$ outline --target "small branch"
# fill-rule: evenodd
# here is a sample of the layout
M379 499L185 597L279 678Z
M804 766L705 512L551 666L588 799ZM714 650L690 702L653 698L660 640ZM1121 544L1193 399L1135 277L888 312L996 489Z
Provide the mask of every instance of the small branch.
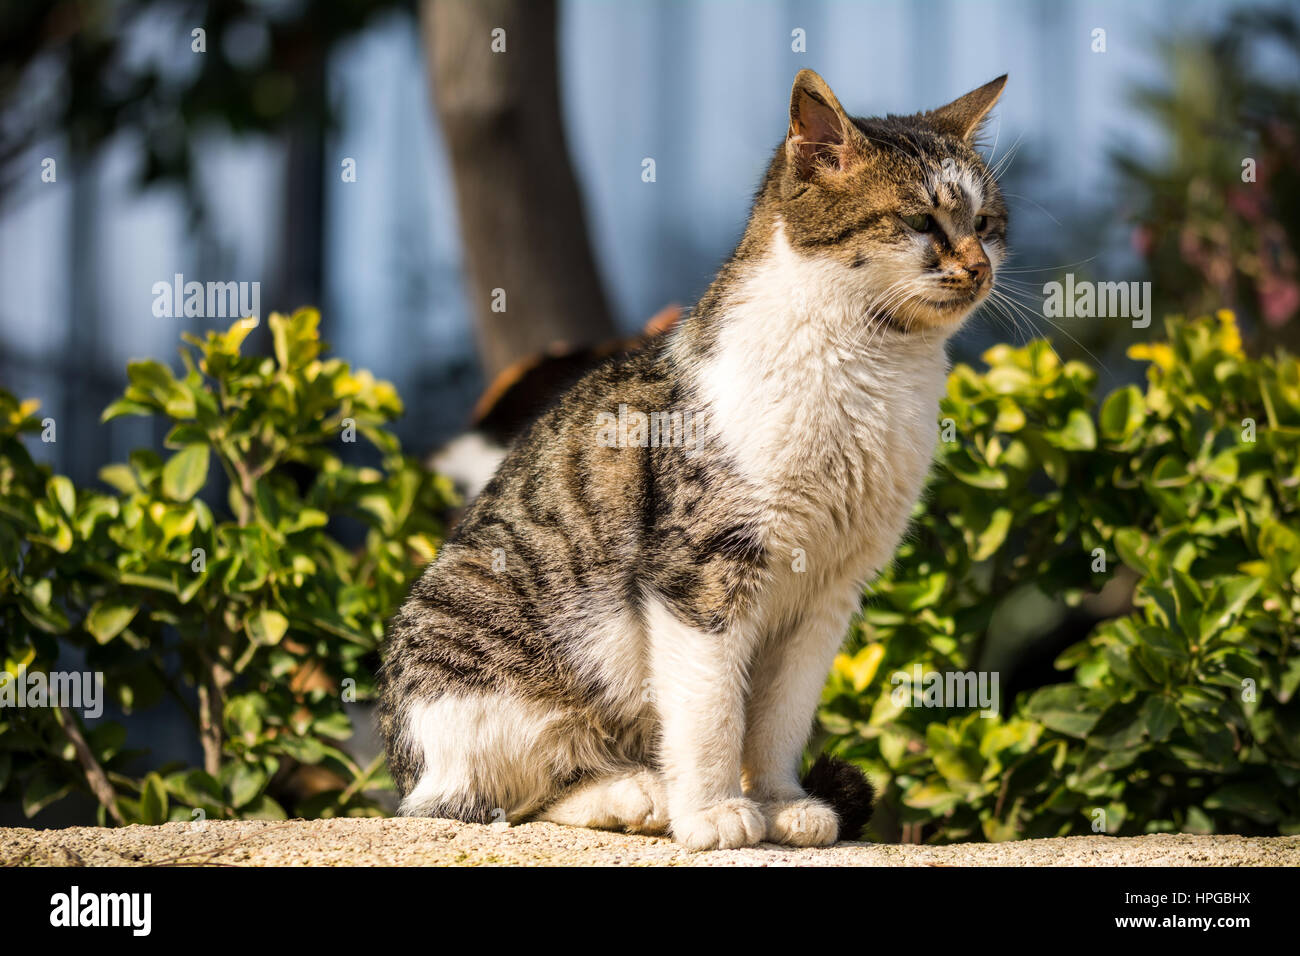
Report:
M104 771L94 756L80 731L74 715L65 707L57 707L56 712L64 732L72 744L78 760L81 765L88 784L92 792L111 817L120 825L125 825L125 821L117 805L115 792Z
M238 493L237 501L239 506L239 513L235 516L240 527L246 526L251 516L251 504L243 495L241 480L232 466L231 461L223 452L223 446L217 445L217 456L226 474L228 480Z
M215 778L220 769L221 747L221 732L219 716L219 705L214 706L213 694L210 688L210 682L205 678L198 688L199 706L200 713L199 734L204 757L204 770Z
M204 770L215 778L219 773L221 766L224 706L227 691L233 678L224 650L229 646L222 629L209 617L209 626L216 645L210 650L204 647L199 648L202 672L198 688L199 708L199 734L204 756Z
M253 504L255 499L255 477L241 458L232 458L231 464L237 474L241 506L238 520L241 527L247 526L250 522L252 517Z
M354 781L339 795L338 804L344 805L364 789L365 785L369 783L372 776L379 769L386 755L381 752L374 759L364 770L354 776Z
M215 778L221 769L223 723L225 692L229 684L229 670L218 661L213 661L203 654L206 671L198 688L199 706L199 733L204 756L204 770Z

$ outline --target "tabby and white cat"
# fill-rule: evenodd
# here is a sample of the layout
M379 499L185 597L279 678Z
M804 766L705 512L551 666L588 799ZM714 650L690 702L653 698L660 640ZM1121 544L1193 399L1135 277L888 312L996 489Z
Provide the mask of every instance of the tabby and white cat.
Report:
M583 826L663 833L694 849L737 847L765 840L799 846L834 843L840 822L831 805L801 788L797 771L823 683L865 586L890 560L925 482L937 436L937 403L946 383L945 341L988 292L1005 253L1006 207L972 140L1005 85L1003 76L937 110L908 116L850 118L818 74L803 69L793 82L789 133L771 161L740 245L687 319L661 341L599 367L570 389L520 438L392 622L381 680L381 722L403 813L478 821L538 819ZM691 422L691 429L646 434L645 422ZM611 441L609 423L622 407L622 431Z

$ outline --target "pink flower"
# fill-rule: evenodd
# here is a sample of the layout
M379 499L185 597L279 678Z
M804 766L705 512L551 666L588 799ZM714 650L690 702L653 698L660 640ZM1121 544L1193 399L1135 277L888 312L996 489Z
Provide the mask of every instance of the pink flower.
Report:
M1258 286L1258 292L1261 310L1265 321L1270 325L1276 327L1283 325L1293 317L1300 305L1300 286L1292 279L1270 274L1263 277Z

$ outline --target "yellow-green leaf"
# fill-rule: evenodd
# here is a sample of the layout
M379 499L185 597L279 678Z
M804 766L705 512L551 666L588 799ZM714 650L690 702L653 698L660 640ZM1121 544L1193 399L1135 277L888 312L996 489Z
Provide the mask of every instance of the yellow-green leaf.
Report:
M289 623L287 618L279 612L268 608L262 608L249 615L245 623L245 629L250 639L259 644L270 645L278 644L287 631Z
M1113 392L1104 403L1099 418L1102 435L1110 442L1124 442L1140 427L1145 417L1145 403L1141 392L1133 384Z
M210 448L206 445L195 444L178 451L164 466L162 472L162 491L168 497L177 501L187 501L202 488L207 478Z
M88 613L85 622L85 627L95 638L98 643L105 644L119 634L131 623L139 609L139 605L115 599L104 599L93 606Z
M67 477L60 475L54 475L48 480L47 489L52 500L58 503L65 516L70 518L75 515L76 505L76 494L74 485Z

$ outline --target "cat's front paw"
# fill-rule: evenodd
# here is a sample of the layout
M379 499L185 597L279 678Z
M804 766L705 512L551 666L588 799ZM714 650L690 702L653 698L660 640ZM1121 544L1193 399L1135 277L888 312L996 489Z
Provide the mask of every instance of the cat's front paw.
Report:
M726 849L753 845L764 839L767 825L759 806L749 798L734 798L672 820L673 839L692 850Z
M800 799L763 802L760 806L766 821L766 841L785 845L805 847L831 845L837 841L840 820L837 813L826 803L813 797L805 797Z

